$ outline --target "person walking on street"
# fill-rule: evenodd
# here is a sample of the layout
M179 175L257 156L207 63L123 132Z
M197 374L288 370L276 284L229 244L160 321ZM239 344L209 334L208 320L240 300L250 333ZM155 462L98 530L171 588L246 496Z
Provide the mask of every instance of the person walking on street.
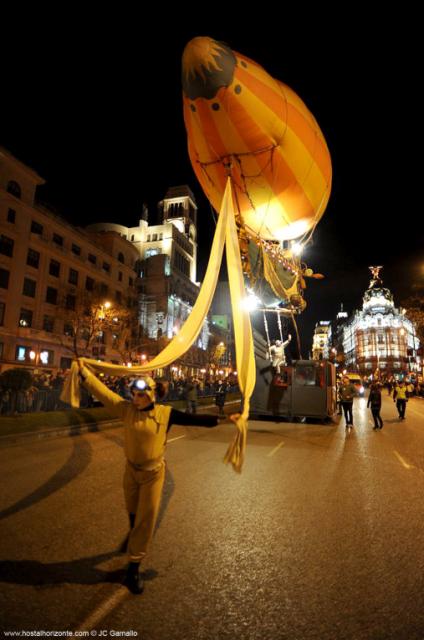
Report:
M104 384L78 359L79 373L83 386L106 406L111 413L121 418L124 426L124 450L127 461L124 476L124 495L130 526L127 549L129 560L125 581L126 586L135 595L143 592L143 581L139 571L140 563L145 557L155 529L165 476L165 461L164 457L168 430L175 424L196 427L216 427L219 419L212 415L192 415L178 411L169 406L156 404L156 395L164 397L166 390L165 383L157 383L150 377L136 378L131 385L132 400L126 400L112 391ZM235 423L238 415L229 417Z
M336 386L337 406L337 415L342 415L341 391L342 382L343 381L340 377L337 381Z
M216 385L215 398L215 403L218 408L218 416L224 416L225 414L224 409L227 390L227 386L226 383L220 380Z
M367 406L367 408L371 407L371 411L374 421L374 430L378 429L382 429L383 425L383 421L380 415L382 401L381 394L381 386L377 381L371 385Z
M188 413L196 414L197 409L198 393L198 383L195 378L191 378L187 383L185 387L186 411Z
M393 395L393 399L396 404L400 419L403 420L405 419L406 404L408 400L407 395L407 388L404 381L401 381L395 386Z
M344 376L340 390L340 396L346 424L346 428L353 428L353 415L352 411L353 407L353 400L356 394L356 390L354 385L352 384L347 376Z

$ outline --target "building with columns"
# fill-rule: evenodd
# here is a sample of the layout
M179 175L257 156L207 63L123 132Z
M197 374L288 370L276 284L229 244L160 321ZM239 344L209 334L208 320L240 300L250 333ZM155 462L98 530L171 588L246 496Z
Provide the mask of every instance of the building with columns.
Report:
M395 307L393 296L389 289L385 288L379 274L382 267L370 267L373 276L363 298L363 305L361 310L357 310L352 317L343 325L343 343L345 358L345 365L348 369L369 375L379 369L382 375L386 376L420 370L420 358L417 353L419 343L413 323L406 317L403 309Z

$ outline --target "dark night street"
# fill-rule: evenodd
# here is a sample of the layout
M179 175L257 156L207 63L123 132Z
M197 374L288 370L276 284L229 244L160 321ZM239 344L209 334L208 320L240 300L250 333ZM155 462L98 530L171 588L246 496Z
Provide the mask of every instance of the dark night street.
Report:
M0 566L2 626L3 630L120 631L136 631L142 640L237 639L416 639L424 637L424 600L422 581L424 566L423 502L424 468L424 400L410 399L405 422L398 421L395 406L384 390L384 430L375 433L365 399L355 399L354 430L346 435L343 418L338 425L251 422L244 470L240 477L220 461L234 432L228 423L212 430L177 427L171 430L167 454L167 477L159 525L145 568L146 587L143 596L132 596L121 583L126 558L117 551L126 533L126 518L121 487L124 464L121 428L70 438L59 438L2 448L0 453L2 482L2 545Z

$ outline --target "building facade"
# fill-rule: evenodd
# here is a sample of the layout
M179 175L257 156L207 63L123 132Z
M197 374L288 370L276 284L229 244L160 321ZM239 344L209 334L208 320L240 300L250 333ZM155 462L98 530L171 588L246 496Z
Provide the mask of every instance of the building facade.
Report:
M331 321L319 321L315 327L313 338L312 353L312 359L317 360L328 359L330 355L330 351L332 343L332 336Z
M73 356L70 315L75 313L75 305L81 292L89 296L96 291L106 303L131 308L137 304L135 282L139 252L132 243L113 232L100 234L75 227L62 218L36 202L36 188L45 181L4 149L0 149L0 369L21 366L49 370L68 367ZM100 335L89 355L121 363L120 355L113 347L113 336Z
M417 353L419 343L413 323L406 317L404 309L397 309L394 304L393 296L389 289L384 288L379 273L382 267L370 267L373 275L369 287L364 294L362 310L356 311L351 319L346 322L343 329L343 344L345 356L345 364L348 369L369 375L374 373L377 368L383 376L389 376L393 374L405 374L410 371L420 371L420 359Z
M158 207L161 224L149 225L147 208L143 208L143 215L137 227L130 227L109 223L100 223L87 226L87 230L101 234L114 231L133 244L138 250L137 274L137 281L139 296L140 320L146 340L145 345L148 351L150 342L163 338L170 339L177 334L192 310L200 289L196 280L197 248L197 205L190 189L187 184L169 189ZM205 351L208 347L209 333L209 320L204 325L195 345L198 349ZM201 354L195 355L195 350L183 358L192 364L200 364Z

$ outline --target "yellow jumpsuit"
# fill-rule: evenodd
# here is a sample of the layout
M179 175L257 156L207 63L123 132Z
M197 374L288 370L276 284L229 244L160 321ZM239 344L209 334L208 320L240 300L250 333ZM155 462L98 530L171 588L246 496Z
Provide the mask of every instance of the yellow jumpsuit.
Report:
M153 535L159 509L165 474L165 463L164 456L167 432L172 407L155 404L150 412L138 410L134 405L109 389L84 366L82 373L85 388L106 406L112 414L122 419L124 426L124 449L127 460L123 483L126 506L128 513L136 514L135 523L129 537L128 552L130 562L140 562L145 555Z

